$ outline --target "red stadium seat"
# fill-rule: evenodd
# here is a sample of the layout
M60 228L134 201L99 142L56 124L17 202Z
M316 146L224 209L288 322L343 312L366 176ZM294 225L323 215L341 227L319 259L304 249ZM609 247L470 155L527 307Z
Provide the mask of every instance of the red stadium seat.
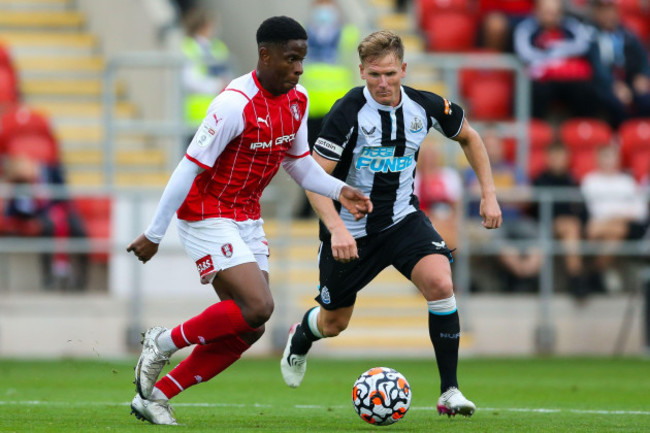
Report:
M618 7L619 11L623 14L636 14L640 15L647 14L648 10L646 6L645 9L642 5L642 0L618 0Z
M96 240L107 241L110 237L111 233L111 215L112 201L110 197L77 197L75 201L75 206L83 220L88 236L91 241ZM108 253L98 252L93 252L90 256L91 260L98 263L108 263Z
M479 71L471 71L471 74L476 73L475 77L470 77L470 83L462 83L463 78L461 74L461 91L464 84L467 89L466 97L468 101L469 109L472 118L483 120L499 120L512 118L513 87L511 75L502 71L487 71L483 74Z
M415 6L419 25L423 30L426 26L426 23L431 15L442 12L454 12L467 13L475 10L476 2L475 0L417 0Z
M634 160L638 154L644 154L650 152L650 118L648 119L639 119L629 120L623 123L619 129L619 135L621 146L622 163L624 167L631 168L633 167Z
M560 137L564 144L572 151L587 149L593 149L602 145L607 145L611 143L613 134L609 125L605 122L597 119L581 118L566 120L560 127Z
M530 121L529 130L529 138L530 142L529 155L529 163L528 167L529 173L529 177L533 179L546 168L546 149L555 139L555 133L551 125L544 121L534 119ZM506 138L504 141L504 153L507 160L512 162L516 161L516 140L513 138Z
M554 129L550 124L542 120L534 119L530 121L529 130L530 145L532 149L544 149L554 142L556 138Z
M464 13L448 12L436 13L428 16L424 25L424 29L427 35L428 47L429 51L450 52L468 51L474 46L476 37L477 26L475 18Z
M560 128L560 138L568 149L570 154L571 162L571 171L575 178L579 181L589 172L596 168L597 149L602 146L610 145L612 141L613 133L610 127L606 122L597 119L581 118L564 121Z
M650 174L650 150L646 151L640 151L634 154L634 156L627 168L630 173L634 176L637 181L641 183L645 183L649 180Z
M24 107L14 107L0 115L0 154L24 155L29 156L44 164L52 165L60 162L58 143L46 117L37 112Z
M18 77L9 52L0 44L0 111L8 107L17 103L19 98Z
M622 23L642 41L642 43L646 44L650 38L650 16L644 16L636 14L626 14L621 16Z
M472 118L480 120L500 120L507 119L512 117L512 102L513 92L511 86L501 81L480 81L471 87L469 95L469 110Z

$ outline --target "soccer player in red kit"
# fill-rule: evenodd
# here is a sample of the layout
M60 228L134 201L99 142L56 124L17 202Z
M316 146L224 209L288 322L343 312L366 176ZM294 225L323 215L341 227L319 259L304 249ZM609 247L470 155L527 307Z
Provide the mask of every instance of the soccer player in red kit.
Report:
M310 156L307 141L308 96L304 88L298 84L307 50L307 35L303 27L293 19L283 16L266 19L257 30L258 60L257 69L232 81L212 102L184 157L171 176L150 226L126 248L145 264L155 254L173 215L177 211L179 236L188 254L195 262L203 284L211 284L221 300L198 315L171 329L156 326L145 333L142 352L135 369L136 394L131 405L133 414L154 424L176 424L169 403L170 399L189 387L211 379L237 360L264 333L264 325L273 311L273 302L268 283L268 246L262 226L259 197L281 165L303 188L336 200L358 218L373 210L368 196L326 173ZM168 374L157 378L175 350L195 344L191 354Z

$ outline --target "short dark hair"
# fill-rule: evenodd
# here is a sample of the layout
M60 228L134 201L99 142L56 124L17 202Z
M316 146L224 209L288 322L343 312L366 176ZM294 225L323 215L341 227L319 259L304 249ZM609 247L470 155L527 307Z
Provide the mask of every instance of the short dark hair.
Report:
M256 34L256 38L258 46L267 43L276 43L283 44L291 40L307 40L308 38L306 30L304 29L302 25L292 18L285 16L276 16L267 19L261 23Z

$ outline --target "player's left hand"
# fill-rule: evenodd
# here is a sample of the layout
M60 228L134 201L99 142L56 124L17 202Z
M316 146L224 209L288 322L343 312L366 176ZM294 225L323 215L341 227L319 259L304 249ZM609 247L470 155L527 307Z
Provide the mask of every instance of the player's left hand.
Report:
M490 229L495 229L501 226L503 221L502 217L502 213L499 205L494 194L492 194L485 197L482 197L480 203L480 215L482 219L482 224L485 228Z
M339 202L358 220L362 218L367 214L372 212L373 206L369 198L358 189L347 185L342 188L339 198Z

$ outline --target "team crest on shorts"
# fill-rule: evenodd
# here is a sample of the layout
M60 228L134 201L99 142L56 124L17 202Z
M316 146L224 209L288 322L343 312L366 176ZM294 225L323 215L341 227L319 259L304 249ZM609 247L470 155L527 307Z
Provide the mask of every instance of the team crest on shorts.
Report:
M232 257L233 253L233 249L232 244L228 243L223 245L222 245L221 249L223 254L226 258L228 258Z
M324 304L329 304L331 301L329 292L327 288L328 287L323 287L320 292L321 299Z
M293 115L294 118L297 122L300 118L300 112L298 104L295 104L295 103L290 106L290 110Z

